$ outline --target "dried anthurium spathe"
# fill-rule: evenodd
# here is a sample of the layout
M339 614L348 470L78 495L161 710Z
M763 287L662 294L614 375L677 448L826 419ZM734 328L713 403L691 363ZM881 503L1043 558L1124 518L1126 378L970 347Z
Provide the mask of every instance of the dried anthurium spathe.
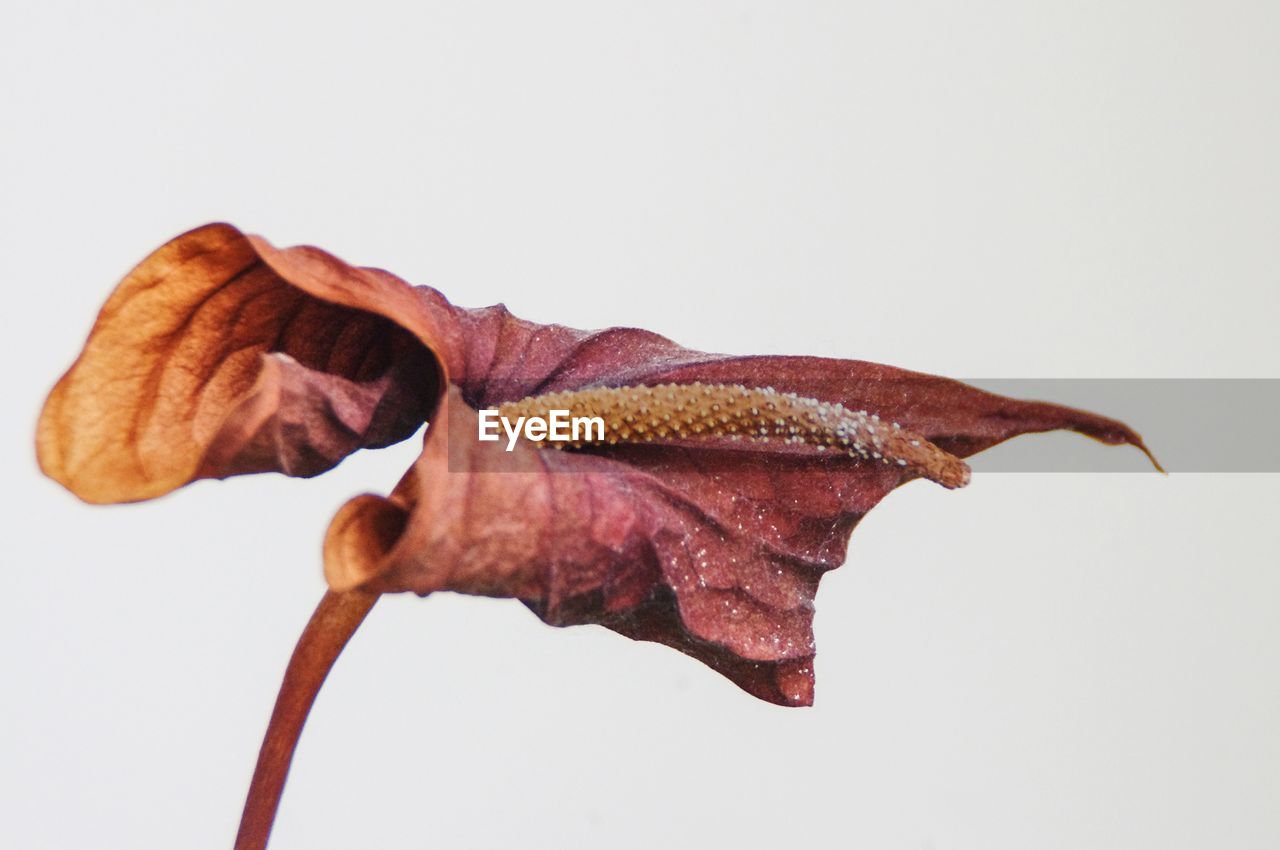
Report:
M278 248L225 224L211 224L179 236L145 259L110 295L79 358L50 394L40 420L36 445L43 470L87 502L106 503L151 499L197 479L270 471L305 477L323 473L356 449L402 441L428 421L421 456L388 495L357 495L334 516L323 545L328 592L294 652L260 757L236 846L264 847L296 738L316 691L344 644L381 593L449 591L519 599L550 624L598 623L632 638L662 642L697 658L758 698L783 705L809 705L813 694L813 599L822 573L843 563L849 531L893 488L920 477L954 488L968 483L967 456L1019 434L1064 429L1146 450L1139 435L1118 421L1056 405L1003 398L954 381L865 362L805 357L711 355L685 349L656 334L626 327L590 332L520 321L503 307L457 308L432 288L412 286L382 270L353 267L314 247ZM584 426L539 442L556 410Z

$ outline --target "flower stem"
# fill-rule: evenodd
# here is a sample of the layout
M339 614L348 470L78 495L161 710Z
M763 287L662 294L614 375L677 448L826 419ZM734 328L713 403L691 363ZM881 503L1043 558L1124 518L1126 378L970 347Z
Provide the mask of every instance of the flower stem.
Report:
M313 702L331 667L378 598L378 594L356 590L340 593L326 592L301 635L286 670L260 751L245 805L234 850L265 850L296 745Z

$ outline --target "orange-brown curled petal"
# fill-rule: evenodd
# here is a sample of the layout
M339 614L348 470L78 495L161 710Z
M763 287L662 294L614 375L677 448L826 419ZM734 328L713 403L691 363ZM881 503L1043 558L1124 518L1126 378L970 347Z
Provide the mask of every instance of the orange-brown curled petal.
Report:
M341 592L367 584L378 577L380 565L403 533L409 514L390 500L373 494L364 494L351 499L341 507L330 523L325 536L323 549L326 580L332 590Z
M374 288L404 299L416 298L413 289L383 273L336 268L325 289L308 273L285 278L300 263L227 225L214 224L191 231L162 246L126 276L106 302L77 361L51 392L37 426L37 453L44 472L90 503L132 501L155 497L195 479L269 470L307 477L326 470L356 448L389 444L407 436L422 422L437 393L441 368L428 343L375 310ZM362 310L359 296L336 301L341 281L360 281L348 288L370 301Z

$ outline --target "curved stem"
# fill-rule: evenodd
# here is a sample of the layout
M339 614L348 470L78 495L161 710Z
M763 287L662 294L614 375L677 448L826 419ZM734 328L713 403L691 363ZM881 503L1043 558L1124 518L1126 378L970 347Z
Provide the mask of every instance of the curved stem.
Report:
M296 745L314 700L331 667L378 598L378 594L354 590L340 593L326 591L299 639L288 665L259 754L244 809L234 850L265 850Z

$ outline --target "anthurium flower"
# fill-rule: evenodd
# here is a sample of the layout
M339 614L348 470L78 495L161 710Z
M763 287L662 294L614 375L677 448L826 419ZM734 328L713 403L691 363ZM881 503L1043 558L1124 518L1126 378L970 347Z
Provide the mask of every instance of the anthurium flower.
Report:
M337 513L325 538L324 567L330 589L296 655L276 712L303 716L329 665L379 593L449 591L519 599L550 624L599 623L626 636L668 644L706 663L758 698L784 705L810 705L813 692L813 601L822 573L843 563L849 532L891 489L919 477L953 488L969 481L963 458L1018 434L1068 428L1109 444L1145 445L1121 422L1067 407L1000 397L951 380L865 362L808 357L714 355L691 351L651 332L623 327L591 332L524 321L499 307L457 308L432 288L412 286L383 270L353 267L314 247L280 248L216 223L179 236L145 259L110 295L78 360L54 388L41 417L36 445L43 470L86 501L101 503L152 499L196 479L270 471L305 477L326 471L354 450L402 441L427 421L421 456L389 494L356 496ZM482 410L517 421L561 410L603 423L601 432L551 442L522 438L482 440Z

